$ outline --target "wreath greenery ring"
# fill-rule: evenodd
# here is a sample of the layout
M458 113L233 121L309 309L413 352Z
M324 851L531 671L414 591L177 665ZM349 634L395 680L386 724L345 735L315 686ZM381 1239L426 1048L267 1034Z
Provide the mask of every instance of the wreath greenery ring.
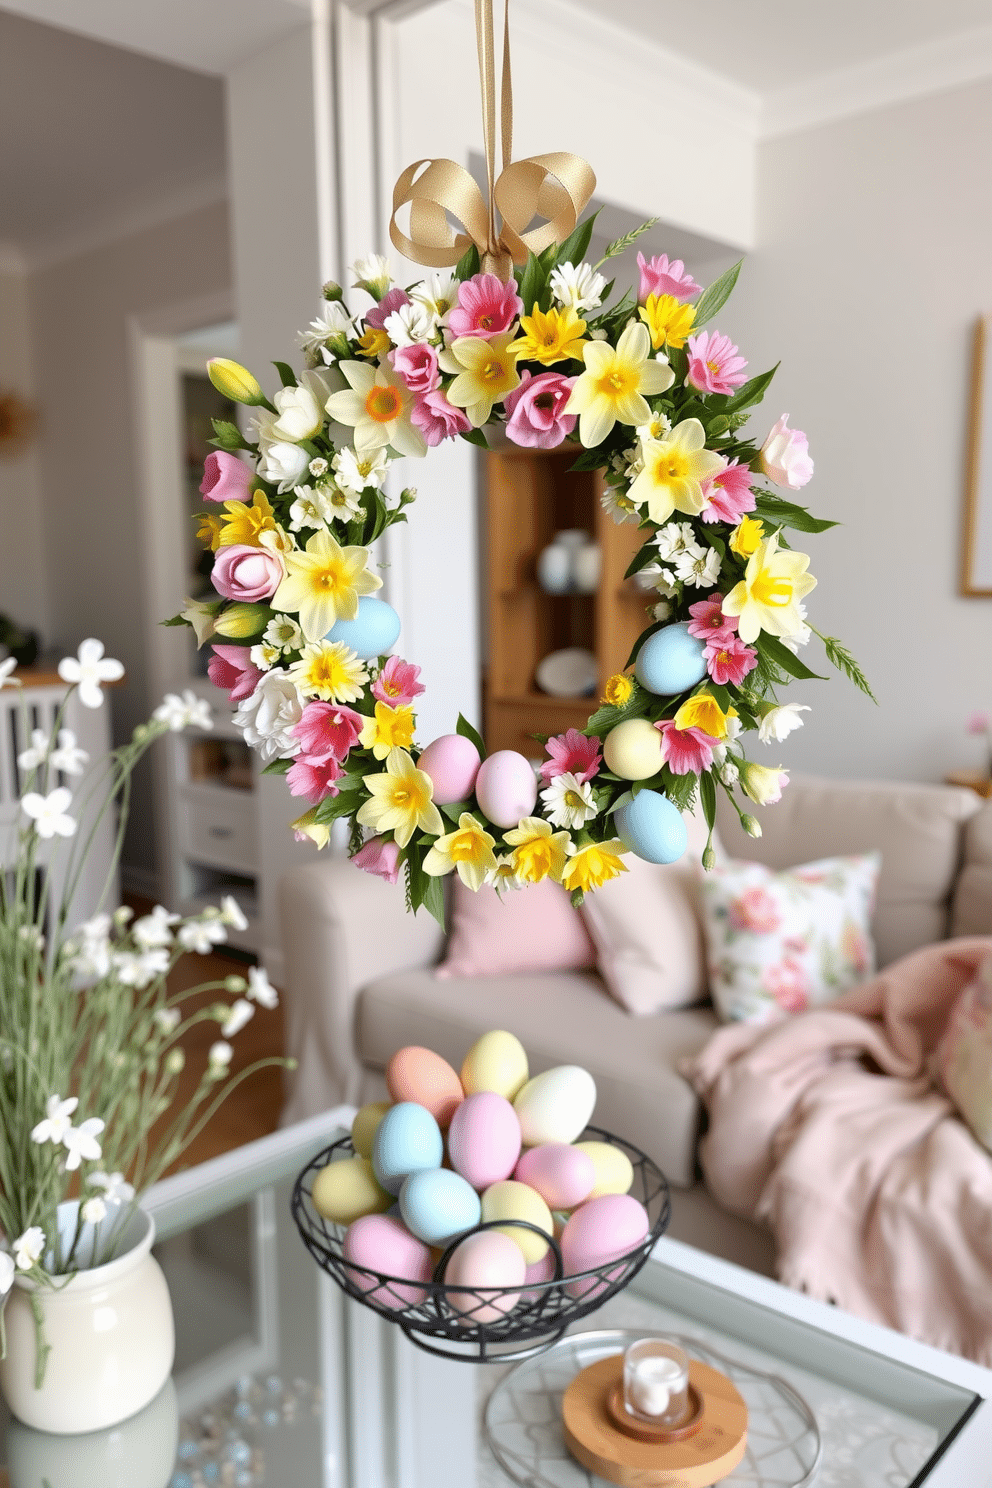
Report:
M215 597L190 601L169 624L190 624L213 651L208 672L237 705L234 720L263 762L309 805L293 828L323 847L337 818L350 821L350 851L356 864L393 881L405 870L409 908L424 905L443 923L442 877L455 871L472 890L491 882L499 891L551 878L574 900L624 871L624 853L670 862L686 848L682 813L700 802L712 835L718 789L734 802L746 831L760 835L749 806L778 800L788 773L745 759L744 739L779 740L802 722L803 707L778 701L783 684L816 675L797 654L813 634L802 603L816 582L786 534L814 534L832 526L781 493L802 487L813 473L805 436L780 417L760 447L744 429L776 369L748 378L736 345L708 325L733 291L740 264L703 290L679 261L638 256L641 282L618 297L599 269L652 224L613 242L595 267L584 261L594 221L589 217L564 241L528 258L507 281L482 272L473 246L451 273L434 273L405 291L392 283L385 258L358 262L355 282L374 302L360 315L350 313L336 284L325 286L323 307L301 339L306 371L275 363L283 385L270 402L251 372L222 358L207 364L211 379L226 396L255 409L247 437L231 422L217 422L201 490L210 507L199 520ZM603 470L603 504L617 522L636 523L644 539L627 572L654 590L643 634L585 727L547 740L541 772L506 750L487 759L482 737L460 716L456 732L421 751L414 738L419 667L391 654L400 620L381 600L371 547L389 525L405 520L416 491L386 489L390 463L457 437L487 448L485 429L495 423L513 444L541 448L575 446L574 470ZM828 658L866 692L869 685L840 641L823 636Z

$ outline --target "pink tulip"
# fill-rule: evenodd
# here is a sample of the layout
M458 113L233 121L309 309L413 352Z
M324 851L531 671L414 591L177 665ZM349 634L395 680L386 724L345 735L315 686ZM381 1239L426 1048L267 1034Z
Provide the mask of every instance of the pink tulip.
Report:
M398 877L398 860L399 848L394 840L381 837L376 837L367 842L350 860L355 866L383 879L392 884L396 884Z
M702 521L711 523L720 520L736 526L744 515L753 510L756 504L751 485L752 474L748 465L741 465L736 458L722 471L702 483L702 495L709 503L701 513Z
M469 430L472 424L464 411L449 403L442 390L437 389L421 397L412 410L410 416L412 424L422 432L428 447L435 447L444 441Z
M364 318L366 326L382 329L386 318L399 308L410 303L409 296L400 287L393 287L379 302L374 308L367 312Z
M314 764L332 759L342 763L358 739L366 720L362 715L348 707L323 701L312 701L307 703L300 718L291 731L302 743L301 757Z
M280 557L267 549L241 544L221 546L217 551L210 579L216 591L225 597L239 602L252 603L264 601L273 595L284 577L284 568Z
M211 647L214 653L208 663L208 676L214 685L228 692L230 701L239 702L253 694L264 673L251 662L248 648L236 645L216 644Z
M286 776L291 795L305 797L314 805L329 796L339 795L339 788L334 782L344 773L340 764L333 757L319 761L312 761L300 755L294 762Z
M504 404L507 416L506 431L508 438L519 446L547 449L557 447L573 432L577 422L577 415L564 413L576 379L549 372L534 376L526 369L521 372L521 384L506 396Z
M637 262L640 270L639 303L645 304L650 295L662 296L669 295L684 303L700 292L701 288L685 270L683 260L669 261L667 253L645 262L643 253L637 252Z
M396 372L411 392L420 395L432 392L439 386L440 378L437 350L427 343L415 343L408 346L398 347L388 354L388 359Z
M494 274L478 274L459 285L457 306L450 312L448 329L453 340L463 336L472 336L487 339L509 331L517 317L523 313L524 308L514 279L505 284Z
M253 473L249 466L232 453L222 450L211 452L206 458L203 477L199 489L205 500L216 502L224 502L229 500L246 501Z
M759 457L762 470L776 484L795 490L805 486L813 475L814 466L809 454L807 437L803 431L788 429L788 414L784 414L777 420L760 451Z
M696 726L679 731L671 719L654 724L662 735L662 758L674 774L701 773L713 764L713 750L717 741Z

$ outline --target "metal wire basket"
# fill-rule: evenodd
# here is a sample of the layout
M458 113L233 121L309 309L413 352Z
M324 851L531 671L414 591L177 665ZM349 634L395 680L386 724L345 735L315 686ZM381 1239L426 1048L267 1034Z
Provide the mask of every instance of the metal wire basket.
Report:
M647 1260L655 1243L668 1226L671 1210L668 1183L658 1167L632 1144L592 1125L581 1136L613 1145L628 1155L635 1173L630 1193L645 1206L649 1219L648 1233L635 1249L594 1269L565 1277L558 1241L548 1238L556 1266L553 1279L511 1288L473 1288L445 1284L442 1279L450 1255L465 1236L458 1236L439 1259L431 1282L418 1283L369 1270L345 1259L343 1249L344 1227L322 1218L312 1202L312 1187L317 1174L331 1162L354 1156L350 1135L341 1138L317 1154L297 1178L290 1207L304 1243L315 1260L349 1296L397 1324L414 1344L430 1353L467 1362L510 1362L536 1355L558 1340L572 1323L595 1310L628 1285ZM525 1222L501 1220L478 1225L473 1232L513 1224L536 1229Z

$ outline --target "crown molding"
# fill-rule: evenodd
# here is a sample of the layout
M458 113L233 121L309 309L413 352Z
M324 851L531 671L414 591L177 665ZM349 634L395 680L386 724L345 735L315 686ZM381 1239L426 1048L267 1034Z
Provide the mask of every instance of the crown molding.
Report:
M766 95L761 112L760 137L771 139L964 86L992 76L992 24L893 53L865 63L832 72L806 82Z

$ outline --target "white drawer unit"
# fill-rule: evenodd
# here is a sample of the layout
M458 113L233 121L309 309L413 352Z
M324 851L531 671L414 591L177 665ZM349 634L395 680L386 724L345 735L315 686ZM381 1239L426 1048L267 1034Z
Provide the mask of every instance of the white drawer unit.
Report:
M182 808L180 820L181 852L193 862L246 875L256 874L258 867L258 857L255 804L251 793L215 786L188 784L181 789Z

